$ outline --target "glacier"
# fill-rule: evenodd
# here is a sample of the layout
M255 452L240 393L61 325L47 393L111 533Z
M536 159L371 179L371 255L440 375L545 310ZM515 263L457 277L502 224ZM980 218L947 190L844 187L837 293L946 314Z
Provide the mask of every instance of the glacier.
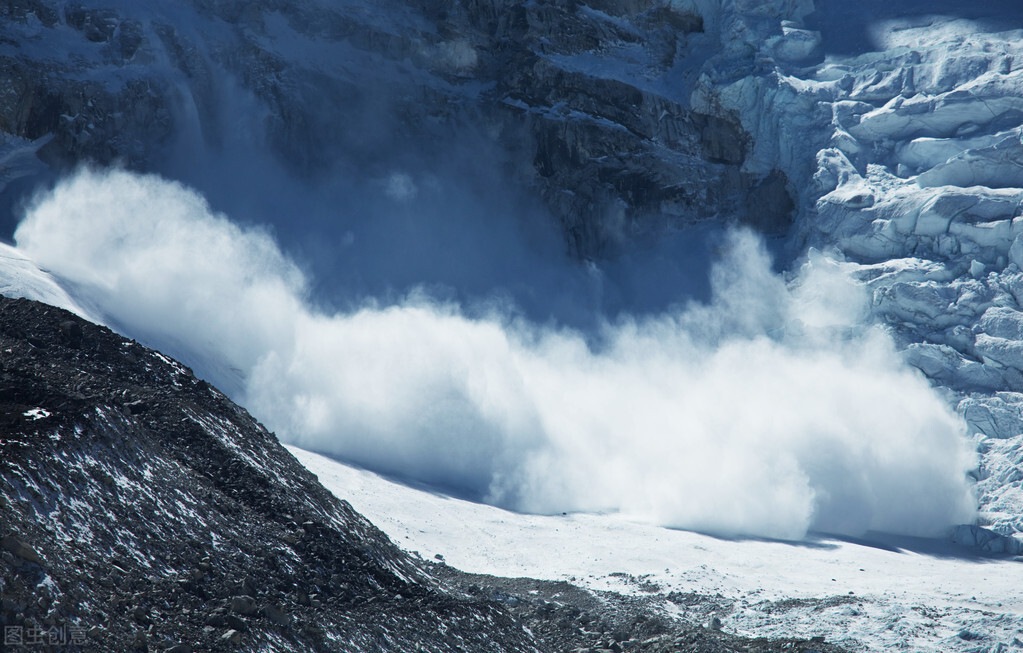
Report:
M1023 44L1018 15L998 21L998 9L1009 15L1012 11L996 2L988 21L959 16L958 8L929 2L916 16L878 20L872 27L872 41L853 52L831 52L816 32L817 50L800 50L811 32L799 28L815 18L808 3L781 14L792 33L768 36L776 28L752 19L735 18L750 35L764 73L735 78L742 59L722 55L694 92L693 103L735 112L754 139L756 154L746 165L782 169L799 191L799 211L790 246L835 252L849 272L871 290L870 314L900 342L901 356L945 390L967 422L979 452L1020 448L1023 424L1015 419L1020 409L1020 306L1023 161L1020 50ZM1012 537L1023 531L1019 508L1023 506L1020 484L995 482L1020 475L1020 468L1006 458L985 456L976 473L983 526Z

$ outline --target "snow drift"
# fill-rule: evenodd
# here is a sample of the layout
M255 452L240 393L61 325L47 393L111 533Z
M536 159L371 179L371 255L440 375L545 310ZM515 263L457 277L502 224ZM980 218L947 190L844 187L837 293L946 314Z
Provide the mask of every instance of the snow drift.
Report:
M874 530L932 536L976 516L967 474L972 465L959 420L919 373L902 364L885 332L867 324L867 296L833 261L814 252L788 281L774 274L763 246L749 233L734 233L710 271L712 299L644 317L620 317L589 333L531 322L500 302L465 308L416 291L389 305L371 303L341 314L319 308L310 299L308 280L265 231L241 227L211 210L202 197L177 183L131 173L82 171L35 200L15 234L18 249L74 288L74 296L127 333L176 355L231 393L288 443L524 512L618 511L659 524L728 535L800 538L810 529L849 534Z

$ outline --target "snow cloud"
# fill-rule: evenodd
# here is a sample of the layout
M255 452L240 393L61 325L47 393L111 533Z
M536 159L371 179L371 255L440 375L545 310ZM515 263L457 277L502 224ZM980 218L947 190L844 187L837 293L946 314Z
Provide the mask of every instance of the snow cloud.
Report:
M789 280L772 273L768 255L754 235L733 233L710 271L712 298L650 316L614 318L591 333L538 324L500 307L470 308L415 292L387 305L370 303L344 312L325 311L309 300L309 281L264 231L240 227L212 210L193 190L157 177L83 171L34 201L15 235L19 249L74 289L73 294L123 331L180 358L234 396L286 442L520 511L618 511L663 525L729 535L801 538L809 529L855 535L871 530L931 536L974 518L975 505L965 473L973 466L958 418L919 374L902 364L888 336L866 323L867 297L829 258L812 254Z

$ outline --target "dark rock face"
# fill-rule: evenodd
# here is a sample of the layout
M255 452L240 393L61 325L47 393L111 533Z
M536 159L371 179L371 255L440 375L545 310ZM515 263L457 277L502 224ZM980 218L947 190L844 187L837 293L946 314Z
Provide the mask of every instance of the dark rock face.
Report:
M431 0L394 0L355 12L321 2L190 0L170 14L140 8L115 11L98 2L62 4L50 0L23 0L0 6L0 89L0 131L32 141L48 137L39 158L60 169L82 162L119 163L143 170L158 169L170 143L198 139L208 148L220 148L225 132L248 132L296 175L313 179L337 174L379 176L404 163L430 170L452 158L454 146L481 152L477 157L543 201L559 219L570 251L581 257L610 257L635 234L743 214L769 181L742 172L750 141L734 117L693 112L686 90L698 77L708 44L703 18L695 10L648 2L605 2L482 0L442 3ZM788 228L792 210L781 200L767 218L747 221L768 231ZM790 194L783 184L770 186L771 196Z
M0 384L0 488L3 537L2 571L3 623L24 633L34 628L57 628L66 640L73 631L85 651L163 650L183 644L194 650L418 650L490 650L535 650L530 637L495 602L457 597L443 590L347 504L332 497L262 426L187 369L139 345L52 308L24 300L0 299L0 350L4 351Z
M0 618L8 645L49 643L48 651L516 651L627 650L657 653L681 649L706 652L799 650L799 644L827 653L839 650L831 645L790 640L749 640L662 616L655 603L611 595L597 596L568 584L472 576L407 556L347 504L332 495L247 413L173 360L51 306L0 297Z

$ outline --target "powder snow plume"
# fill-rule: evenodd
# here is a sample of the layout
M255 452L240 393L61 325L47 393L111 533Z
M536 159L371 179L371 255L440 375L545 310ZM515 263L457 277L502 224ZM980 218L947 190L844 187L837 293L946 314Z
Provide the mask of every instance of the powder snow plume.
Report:
M80 172L34 200L15 234L18 249L64 282L78 300L98 311L122 331L181 358L230 393L288 443L513 509L532 512L615 511L663 525L720 534L799 539L811 530L857 535L869 530L930 536L975 518L975 503L966 473L975 463L965 444L962 423L920 375L902 363L888 335L867 323L867 295L828 258L812 252L789 280L773 273L763 245L751 233L735 232L709 272L713 298L649 316L616 318L593 333L537 324L497 305L471 309L415 292L387 305L370 302L347 312L324 311L310 300L308 280L266 232L233 224L193 191L172 181L120 171Z

